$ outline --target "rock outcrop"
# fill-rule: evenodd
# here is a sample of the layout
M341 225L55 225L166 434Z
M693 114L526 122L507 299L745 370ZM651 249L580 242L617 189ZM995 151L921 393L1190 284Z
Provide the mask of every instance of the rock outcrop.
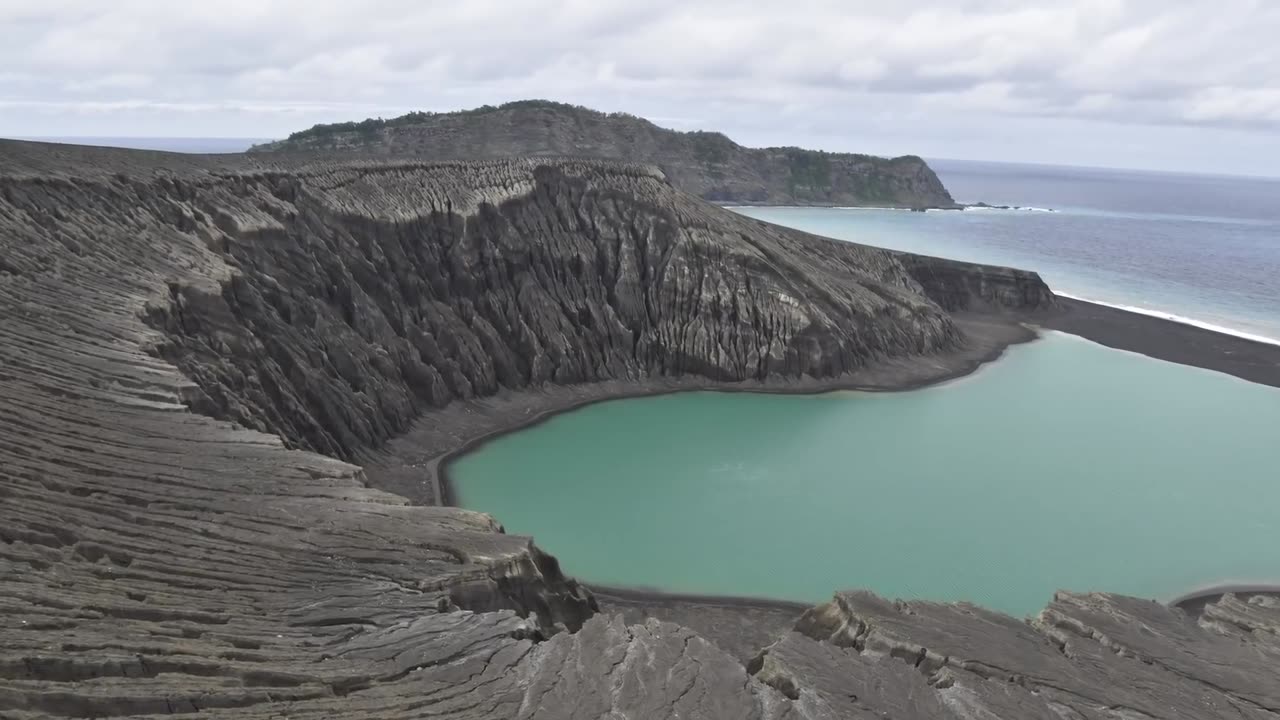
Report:
M599 612L595 599L527 538L505 535L492 517L456 508L418 506L369 486L361 458L438 404L513 388L697 374L709 382L841 374L882 361L942 356L968 341L946 307L1022 312L1054 301L1035 275L957 266L826 240L748 220L679 193L650 167L576 161L429 163L252 157L198 157L0 142L0 630L0 717L442 718L672 717L735 718L901 717L1271 717L1280 705L1273 671L1275 608L1229 597L1207 606L1199 621L1154 604L1105 596L1062 596L1033 626L964 606L892 605L863 595L840 595L747 665L685 627L653 620L631 625Z
M973 310L984 312L1004 312L1009 310L1046 309L1057 304L1057 299L1046 293L1044 283L1037 274L1005 267L959 262L952 260L898 252L896 256L908 275L919 284L926 295L939 306L950 312Z
M201 197L175 200L178 214L235 269L215 292L192 282L172 284L170 304L153 309L147 320L168 336L159 352L197 382L187 398L195 410L279 436L295 446L346 459L403 432L424 409L505 389L663 375L698 375L722 381L845 374L879 358L944 352L961 342L950 317L930 297L951 301L969 288L946 275L910 274L898 254L848 243L836 243L754 221L676 193L654 169L588 162L498 161L476 165L404 163L299 169L285 176L271 170L237 174L232 192L223 180L188 189ZM1021 296L974 295L1024 309L1053 299L1035 274L1004 270L1040 292ZM452 195L440 188L458 185L475 189ZM979 268L954 274L982 275Z
M1275 632L1280 607L1272 597L1244 603L1231 596L1209 607L1198 623L1181 611L1154 602L1104 594L1060 593L1034 620L1022 621L969 605L887 601L861 592L837 594L832 602L807 612L790 632L749 664L754 677L791 699L798 717L952 719L1001 718L1028 720L1166 718L1172 720L1218 718L1274 718L1280 705L1280 680L1275 673L1280 657L1280 639Z
M681 132L663 128L641 118L623 113L605 113L562 103L531 100L450 113L412 113L388 120L377 119L317 126L276 142L256 146L252 152L293 151L337 151L369 153L396 158L459 159L495 159L518 156L571 156L642 162L660 167L677 188L715 202L790 205L872 206L906 208L954 208L958 206L928 164L918 156L884 158L861 154L829 153L792 147L746 148L718 132Z

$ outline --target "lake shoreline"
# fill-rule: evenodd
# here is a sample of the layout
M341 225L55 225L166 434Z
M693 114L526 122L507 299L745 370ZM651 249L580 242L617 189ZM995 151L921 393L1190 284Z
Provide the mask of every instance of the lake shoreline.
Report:
M601 402L693 391L801 394L817 394L840 391L906 392L960 379L999 359L1008 347L1037 339L1033 328L1067 333L1119 350L1141 354L1151 358L1228 374L1249 382L1280 388L1280 347L1175 321L1072 298L1059 297L1057 309L1024 315L959 314L958 321L969 340L969 346L944 355L884 363L836 378L756 381L725 383L696 378L646 378L635 381L598 383L575 386L555 386L513 395L529 395L531 402L521 404L517 422L500 421L444 451L433 460L431 476L434 487L429 500L414 492L410 499L431 504L456 505L456 496L448 479L448 466L456 459L506 435L545 422L561 414ZM447 407L430 415L449 412ZM484 404L483 399L465 405Z
M842 391L867 392L907 392L965 378L1001 357L1008 348L1040 337L1031 325L1040 315L960 313L955 318L965 337L965 345L943 354L884 360L851 373L831 378L813 378L754 380L727 383L696 377L649 377L628 381L610 381L509 392L450 405L424 415L407 433L389 442L385 450L366 458L366 470L374 487L401 494L421 504L456 505L456 496L449 481L448 468L455 460L510 433L521 431L575 410L598 403L692 391L808 395ZM405 471L426 474L425 487L406 482ZM439 433L441 425L450 426L452 433Z
M425 504L456 504L457 498L449 483L448 467L452 462L491 441L586 406L613 400L694 391L813 394L845 390L877 392L908 391L964 378L1002 356L1009 346L1037 339L1037 330L1062 332L1118 349L1158 359L1226 373L1251 382L1280 387L1280 347L1176 322L1070 298L1061 298L1057 309L1026 315L960 315L957 319L969 341L964 349L941 356L886 362L849 376L829 379L724 384L695 378L650 378L572 386L555 386L457 403L429 414L365 463L370 484ZM603 611L679 620L727 643L742 643L731 638L745 631L734 624L744 613L773 629L785 618L798 618L803 604L776 598L711 596L599 585ZM1231 591L1232 586L1208 586L1167 601L1192 613L1207 598ZM1254 595L1280 591L1280 584L1249 586Z
M1078 299L1058 296L1058 309L1045 315L1039 322L1031 321L1042 328L1076 335L1111 348L1142 354L1152 358L1224 373L1257 384L1280 387L1280 345L1265 343L1164 318L1144 314Z
M795 394L817 394L840 391L905 392L962 379L1001 357L1008 347L1037 339L1039 331L1059 331L1110 347L1169 362L1220 372L1257 384L1280 387L1280 347L1179 322L1073 298L1059 297L1056 309L1025 314L958 313L957 320L968 341L965 346L946 354L883 361L845 376L821 379L807 378L727 383L694 377L651 377L501 392L494 396L455 403L425 414L409 431L389 442L385 448L363 456L374 486L405 496L416 504L455 505L455 499L447 480L447 467L453 460L511 432L517 432L565 413L601 402L695 391ZM449 432L437 432L442 425L451 427Z

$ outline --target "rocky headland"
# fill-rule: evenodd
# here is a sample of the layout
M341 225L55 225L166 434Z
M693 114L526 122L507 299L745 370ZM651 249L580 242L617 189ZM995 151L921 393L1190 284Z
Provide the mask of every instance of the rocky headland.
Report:
M498 159L516 156L571 156L642 162L659 167L675 187L708 200L728 204L871 206L918 209L959 207L925 161L915 156L884 158L861 154L833 153L791 147L745 148L719 132L681 132L663 128L645 119L623 113L605 113L578 106L542 100L527 100L450 113L417 112L394 118L321 125L295 133L283 140L254 147L250 152L317 151L370 154L395 158L452 159Z
M1030 622L963 605L892 602L850 591L782 626L800 608L602 592L603 603L528 539L505 534L490 516L440 504L435 475L440 461L468 444L574 404L622 394L702 387L800 391L834 387L905 387L966 372L1031 333L1021 324L1058 316L1060 303L1034 273L919 257L820 238L748 219L677 190L657 167L603 161L536 159L460 163L283 154L203 157L0 141L0 547L0 717L453 718L1273 718L1280 710L1280 608L1264 595L1212 597L1191 614L1146 600L1064 592Z

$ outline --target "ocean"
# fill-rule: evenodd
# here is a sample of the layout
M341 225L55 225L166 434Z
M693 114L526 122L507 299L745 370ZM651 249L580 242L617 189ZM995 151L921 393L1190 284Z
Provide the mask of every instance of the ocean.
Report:
M747 207L733 209L753 217L839 239L962 260L1012 266L1038 271L1057 293L1280 344L1280 179L1251 178L946 160L929 161L958 202L1021 206L1022 210L976 209L920 213L872 209Z
M1110 349L1071 335L1051 331L960 380L903 393L832 393L815 396L697 393L614 401L580 409L483 445L449 467L459 504L494 514L511 533L532 535L571 572L588 582L687 592L822 601L838 588L867 588L885 596L971 602L1020 616L1037 613L1057 589L1102 590L1165 601L1207 585L1274 581L1280 557L1271 509L1280 499L1274 480L1280 449L1273 439L1280 422L1280 391L1213 372ZM832 237L938 256L1034 269L1059 293L1280 343L1280 180L949 161L932 162L957 200L1025 208L926 212L867 209L749 207L742 214Z

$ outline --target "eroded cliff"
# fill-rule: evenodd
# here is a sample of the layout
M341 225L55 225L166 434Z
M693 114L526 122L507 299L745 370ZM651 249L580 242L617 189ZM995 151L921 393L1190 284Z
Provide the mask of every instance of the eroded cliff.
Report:
M170 338L159 350L197 383L188 398L196 410L280 436L300 447L347 459L400 433L425 409L506 389L659 376L696 375L724 381L778 377L838 377L880 358L943 352L962 342L950 317L934 303L896 254L848 243L834 243L744 218L677 193L653 169L575 161L550 164L519 160L470 166L403 163L253 172L187 189L191 197L169 197L181 227L198 236L233 270L215 293L203 284L174 283L169 306L155 308L148 319ZM454 198L439 188L454 183L478 183L481 200ZM1052 300L1034 274L1021 273L1043 293L1035 302Z
M685 627L654 621L634 625L597 613L594 600L528 539L501 534L491 517L455 508L415 506L370 486L357 460L439 404L507 389L596 381L622 386L648 376L699 376L710 382L841 375L908 358L944 357L969 341L946 307L1017 313L1053 301L1033 274L956 265L825 240L751 221L676 192L650 167L568 161L447 164L180 156L2 142L0 146L0 588L0 715L6 718L173 715L238 718L831 717L1271 717L1276 700L1274 608L1227 599L1209 606L1200 624L1158 605L1105 596L1063 596L1033 628L971 608L836 598L747 667Z

